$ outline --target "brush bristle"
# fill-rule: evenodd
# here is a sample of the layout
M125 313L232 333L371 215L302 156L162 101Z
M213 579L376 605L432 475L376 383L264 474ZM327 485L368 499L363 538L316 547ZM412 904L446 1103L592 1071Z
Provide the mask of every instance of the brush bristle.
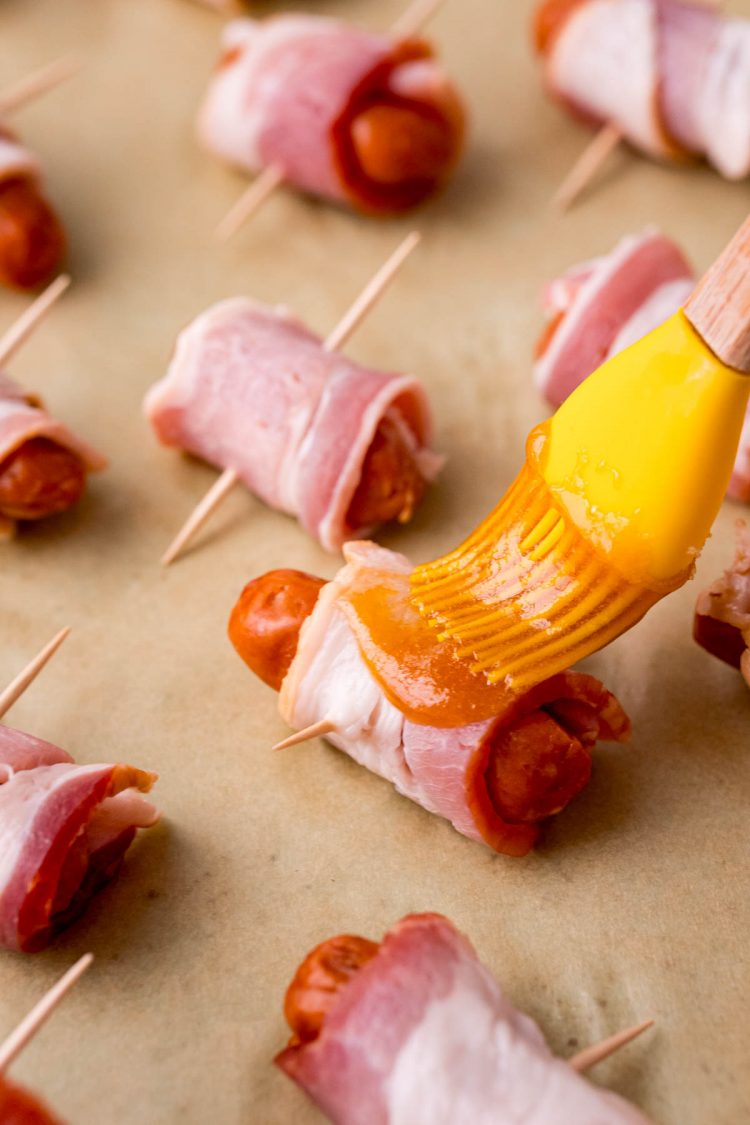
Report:
M412 575L412 598L420 613L433 623L440 639L458 640L461 656L471 661L472 671L485 675L490 682L504 681L515 690L524 690L608 643L639 620L664 592L628 582L587 540L535 470L527 465L496 509L458 549L440 559L417 568Z

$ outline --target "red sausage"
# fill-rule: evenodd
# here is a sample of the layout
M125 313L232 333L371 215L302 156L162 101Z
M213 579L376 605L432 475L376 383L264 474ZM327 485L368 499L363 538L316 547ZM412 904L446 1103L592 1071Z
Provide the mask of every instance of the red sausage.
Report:
M0 182L0 283L16 288L33 289L47 281L58 272L65 250L65 238L59 221L48 203L39 193L33 180L26 178L16 178Z
M248 583L243 590L231 614L228 629L230 640L241 657L256 675L272 688L279 690L296 652L300 628L314 607L321 589L325 584L323 580L297 570L279 569L270 572Z
M335 1005L341 992L360 968L375 956L379 948L379 944L354 935L344 935L327 940L318 946L307 956L298 969L286 993L283 1011L293 1034L290 1045L309 1042L317 1038L329 1013Z
M384 418L377 429L364 461L360 481L347 512L348 527L356 529L379 525L395 520L404 523L409 521L424 495L427 485L411 450L406 444L398 427L389 418Z
M35 520L63 512L78 502L85 488L86 468L78 455L47 438L33 438L26 442L0 464L0 514L10 519L23 520Z
M446 177L455 163L461 147L461 140L447 130L443 121L407 107L397 105L379 104L365 110L354 119L351 129L352 139L360 166L370 180L380 184L397 185L410 180L432 180L437 182ZM461 127L458 131L459 138L462 133Z
M712 655L737 669L741 668L742 659L747 647L740 628L713 616L696 612L694 619L693 632L694 640Z
M509 727L499 727L490 737L490 755L485 777L490 798L495 809L505 820L514 823L536 823L560 812L588 783L591 773L591 755L578 739L564 730L554 718L542 710L533 713Z

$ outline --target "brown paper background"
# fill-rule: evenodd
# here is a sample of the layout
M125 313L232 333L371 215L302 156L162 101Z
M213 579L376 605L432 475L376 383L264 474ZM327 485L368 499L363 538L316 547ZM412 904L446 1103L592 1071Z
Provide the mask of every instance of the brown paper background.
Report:
M421 561L451 546L485 514L519 468L525 434L544 413L530 378L530 354L541 320L537 297L542 282L571 263L609 249L622 234L655 221L705 266L745 216L750 194L703 169L671 171L624 152L611 162L599 188L563 219L549 210L550 197L587 135L544 99L527 41L531 0L451 0L434 23L434 34L470 103L473 130L466 160L447 194L404 222L370 222L282 191L227 248L214 245L209 232L245 183L194 146L191 120L216 50L220 20L185 0L3 0L0 22L1 84L72 48L84 54L87 69L75 80L17 116L17 125L45 162L51 191L70 233L73 288L10 370L112 458L78 512L28 531L0 553L0 684L5 683L58 628L69 622L75 632L8 719L67 748L82 762L125 760L158 770L163 823L133 847L121 877L46 954L0 957L0 1037L79 953L92 948L98 963L12 1071L78 1125L311 1123L322 1118L269 1062L286 1038L280 1000L295 965L312 944L342 930L376 936L409 910L442 910L467 932L514 1001L538 1019L556 1050L563 1054L650 1015L657 1029L598 1069L595 1078L633 1099L663 1125L736 1125L749 1118L747 896L750 696L737 675L691 644L694 593L728 561L737 508L726 504L699 566L698 578L588 665L619 695L635 721L632 745L599 749L592 785L554 824L539 852L524 861L495 856L395 794L390 787L321 742L275 756L269 746L284 733L273 694L247 672L224 637L228 611L246 579L282 564L331 575L337 566L290 521L237 489L189 557L165 574L156 561L174 531L214 478L215 471L158 448L139 411L142 394L163 371L178 328L210 302L240 292L289 304L324 334L412 223L422 228L426 241L348 349L368 364L418 371L432 393L448 468L412 526L383 539ZM334 0L309 5L384 28L402 9L396 1ZM0 293L0 325L9 324L27 301Z

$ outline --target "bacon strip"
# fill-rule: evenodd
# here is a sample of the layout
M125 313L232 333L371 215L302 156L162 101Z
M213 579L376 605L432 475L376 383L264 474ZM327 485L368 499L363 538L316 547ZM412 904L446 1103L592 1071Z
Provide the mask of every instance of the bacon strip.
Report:
M694 622L694 639L711 654L739 669L750 687L750 529L741 519L737 524L737 549L733 563L710 587L702 592L697 599Z
M435 914L409 915L390 929L375 952L357 969L333 1001L317 1037L305 1042L294 1041L274 1061L336 1125L455 1125L459 1122L493 1125L648 1125L646 1117L623 1099L592 1084L551 1053L537 1024L511 1005L466 938L446 918Z
M252 172L273 165L281 166L288 181L302 190L370 212L396 212L411 207L433 192L453 169L463 145L464 115L458 96L423 41L394 42L389 36L373 34L336 20L313 16L291 15L264 20L240 19L228 24L223 33L223 54L199 116L198 132L203 144L229 162ZM382 179L374 180L359 159L353 129L363 113L406 109L418 132L414 138L387 159Z
M122 764L77 766L65 751L10 727L0 726L0 946L21 951L36 951L83 911L92 895L116 873L138 828L151 827L159 817L155 809L142 795L150 790L157 775Z
M656 230L649 229L641 234L623 238L610 254L575 266L545 287L542 300L549 322L538 345L534 370L535 382L552 407L558 407L579 384L601 364L660 325L681 307L694 287L695 277L692 268L675 243ZM733 499L750 502L750 408L743 430L728 494Z
M89 472L100 471L107 467L106 458L45 411L40 402L35 396L29 395L11 378L0 371L0 463L29 440L41 437L49 439L79 456Z
M631 143L653 156L665 158L705 157L727 179L742 179L750 174L750 21L726 18L705 6L680 0L586 0L561 11L554 34L544 37L545 75L548 88L575 112L594 122L613 122ZM541 9L541 18L560 0L546 0Z
M270 506L297 516L304 527L328 550L337 551L345 540L364 534L371 528L348 525L349 509L361 479L365 459L379 425L387 418L393 425L422 482L432 481L443 461L429 450L432 426L429 404L422 384L414 376L383 373L357 365L338 353L325 351L320 339L283 308L270 308L239 297L219 303L200 315L181 333L167 376L148 393L144 408L161 442L192 453L221 468L234 468L246 485Z
M281 687L279 711L292 728L301 729L327 718L337 727L328 740L366 768L390 781L398 792L430 811L449 820L458 832L507 855L525 856L540 836L540 821L559 811L590 778L590 749L599 739L625 741L629 735L629 721L615 698L592 677L570 672L552 678L524 697L513 709L490 720L450 730L413 724L390 702L362 656L346 603L346 593L366 568L407 573L412 568L405 558L367 542L345 547L346 566L322 589L314 608L302 628L295 657ZM576 759L573 784L556 751L559 744ZM503 774L488 776L491 750L497 763L508 762L507 777L515 779L503 785ZM563 794L545 789L545 774L564 784ZM536 724L532 731L527 730L530 719Z

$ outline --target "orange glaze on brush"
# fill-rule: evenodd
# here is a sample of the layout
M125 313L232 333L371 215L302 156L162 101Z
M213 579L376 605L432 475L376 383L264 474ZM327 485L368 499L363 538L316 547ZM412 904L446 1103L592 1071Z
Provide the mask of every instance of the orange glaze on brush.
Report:
M284 1013L292 1033L289 1047L312 1041L320 1034L327 1017L338 1001L341 994L357 971L375 956L379 948L379 944L354 935L343 935L328 940L316 947L303 961L287 991L284 1004Z
M47 281L57 272L65 252L65 238L57 217L31 180L19 178L0 183L0 283L23 289L33 289Z
M535 13L533 23L533 34L536 50L542 54L547 54L550 50L555 37L559 34L570 15L578 7L588 0L544 0Z
M638 582L638 538L626 526L609 529L606 514L592 515L593 532L585 538L563 505L555 506L555 495L543 479L550 422L544 422L533 431L527 442L527 463L498 506L459 548L439 562L448 576L447 590L454 579L474 588L470 619L491 612L492 627L479 626L475 642L443 637L417 610L412 575L366 572L347 596L351 621L365 659L390 700L414 722L443 727L458 726L504 714L513 702L563 668L571 666L585 654L570 648L567 628L549 622L548 616L563 599L591 633L600 638L599 648L630 626L676 584L649 588ZM494 677L493 682L475 667L476 645L501 644L513 651L514 675ZM624 570L615 570L607 561L607 535L611 532L620 542ZM545 637L545 659L537 657L536 631ZM597 595L606 596L607 612L601 613Z
M427 485L411 450L405 442L397 426L389 418L384 418L379 424L364 461L360 481L347 512L346 524L354 530L374 526L396 520L402 523L408 522L422 499Z
M0 464L0 515L15 520L36 520L66 511L80 500L85 488L86 468L78 455L47 438L33 438L23 444Z

